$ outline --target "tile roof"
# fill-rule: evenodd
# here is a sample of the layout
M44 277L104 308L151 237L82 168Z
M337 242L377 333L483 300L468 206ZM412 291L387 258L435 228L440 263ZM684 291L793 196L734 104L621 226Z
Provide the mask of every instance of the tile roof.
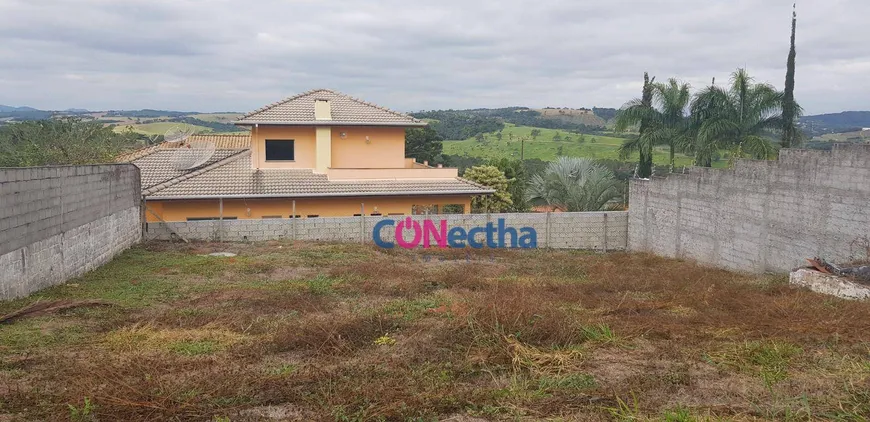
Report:
M185 141L172 143L168 142L163 142L159 144L146 147L123 154L116 158L116 162L131 162L161 150L172 150L193 141L207 141L214 142L217 150L225 149L232 150L238 150L249 149L251 144L251 134L197 134L189 136Z
M294 96L264 107L247 114L235 123L240 125L261 124L308 125L371 125L394 126L425 126L426 123L405 114L393 111L386 108L363 101L335 91L324 89L317 89ZM329 100L331 109L332 120L315 120L314 107L315 100Z
M308 197L421 195L482 194L493 193L491 189L460 178L431 179L371 180L352 180L330 181L325 174L318 174L308 169L252 169L250 162L250 151L244 151L195 172L144 190L143 194L150 199L168 199L223 198L240 197L248 198L265 197Z
M158 149L145 156L132 160L131 163L139 167L141 176L141 186L144 191L154 186L195 171L197 169L189 170L176 170L173 159L176 152L174 149ZM244 151L225 149L215 151L215 152L208 161L197 168L204 168L232 156L242 153Z
M207 141L214 142L217 149L234 149L238 150L251 148L251 136L249 133L243 134L207 134L200 134L192 135L183 142L177 143L175 145L185 144L185 142L200 141Z

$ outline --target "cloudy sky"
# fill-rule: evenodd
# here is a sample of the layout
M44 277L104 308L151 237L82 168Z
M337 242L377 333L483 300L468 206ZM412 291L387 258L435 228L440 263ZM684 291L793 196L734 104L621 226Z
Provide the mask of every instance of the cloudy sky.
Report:
M44 109L87 108L91 110L149 108L208 111L247 111L311 88L331 88L399 110L514 106L618 107L639 93L644 70L661 80L675 76L699 88L715 77L723 84L735 68L745 66L757 80L783 86L792 0L595 0L441 0L437 1L385 0L0 0L0 105L27 105ZM803 0L798 3L797 98L809 114L850 110L870 110L870 50L867 19L870 14L870 0Z

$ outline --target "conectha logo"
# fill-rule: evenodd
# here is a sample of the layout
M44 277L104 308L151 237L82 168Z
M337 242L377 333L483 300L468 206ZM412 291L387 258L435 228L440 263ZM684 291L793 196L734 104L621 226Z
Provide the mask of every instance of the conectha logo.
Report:
M463 248L467 246L478 249L485 247L494 248L537 248L537 238L536 229L529 227L516 228L507 227L503 218L497 219L497 227L491 221L483 227L475 227L466 231L464 227L453 227L448 229L448 221L444 220L435 221L427 219L421 222L413 220L409 217L398 222L387 219L379 221L374 227L372 235L375 244L384 248L393 248L396 244L404 248L415 248L421 245L425 248L436 246L440 248ZM381 232L386 227L396 228L390 231L395 242L384 240L381 236ZM411 240L407 240L403 233L407 229L412 236ZM476 235L483 235L484 240L478 240Z

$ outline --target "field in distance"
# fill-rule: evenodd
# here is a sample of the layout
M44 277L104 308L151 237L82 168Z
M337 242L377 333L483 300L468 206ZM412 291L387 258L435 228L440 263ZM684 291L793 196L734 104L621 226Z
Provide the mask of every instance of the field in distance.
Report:
M120 124L116 126L114 130L117 132L121 132L126 131L129 126L135 132L147 135L165 135L167 131L173 128L191 129L195 133L212 132L213 130L207 127L176 122L154 122L156 123L138 124Z
M210 122L223 123L230 124L243 116L243 114L239 113L205 113L201 114L194 114L189 116L203 121Z
M563 130L539 128L506 124L500 140L495 132L486 134L482 142L474 138L463 140L444 141L443 154L477 157L487 159L506 158L521 159L521 139L525 138L524 159L539 159L550 162L561 155L599 159L620 160L618 150L624 139L606 136L586 134L576 134ZM654 154L654 164L661 165L668 165L668 153L666 147L656 147ZM682 154L677 154L674 162L677 168L693 165L693 158ZM725 167L727 160L714 161L714 167ZM533 140L530 133L536 128L541 133ZM634 161L637 157L633 157L623 161Z

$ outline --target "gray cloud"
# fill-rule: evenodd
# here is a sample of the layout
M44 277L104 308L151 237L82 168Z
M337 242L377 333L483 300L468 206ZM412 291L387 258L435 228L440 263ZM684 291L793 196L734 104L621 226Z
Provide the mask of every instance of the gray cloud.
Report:
M528 0L411 2L394 0L363 2L351 0L266 0L257 2L174 0L44 0L6 0L0 3L0 103L45 108L163 108L210 111L227 110L247 111L307 89L329 87L401 110L512 106L618 106L639 94L640 79L645 70L661 79L676 77L701 87L715 77L723 84L734 69L744 65L757 80L782 87L792 0L628 1L532 1ZM833 0L799 3L797 97L809 113L870 108L870 56L863 21L870 10L867 0Z

